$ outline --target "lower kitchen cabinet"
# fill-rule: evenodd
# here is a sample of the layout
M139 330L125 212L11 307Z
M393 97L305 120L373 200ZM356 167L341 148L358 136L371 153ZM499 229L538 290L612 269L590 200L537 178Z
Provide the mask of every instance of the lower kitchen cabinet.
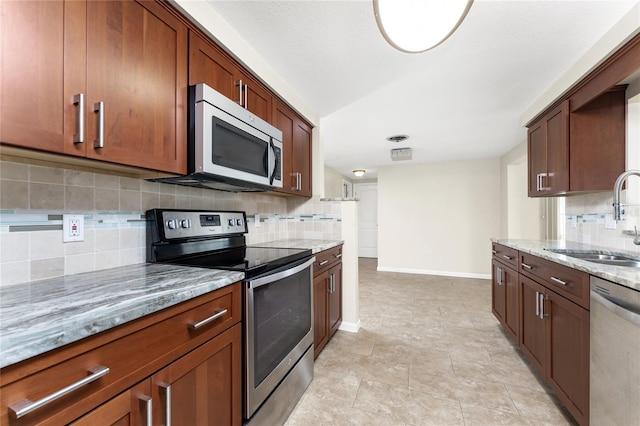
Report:
M152 413L151 382L147 379L135 386L124 392L72 423L71 426L90 426L101 425L108 426L141 425L146 425L153 424L151 417Z
M533 255L494 243L492 262L492 310L508 334L515 337L524 356L552 389L560 401L582 426L589 423L589 311L588 274Z
M169 407L174 425L240 425L242 416L241 367L241 333L242 295L239 282L198 297L19 363L3 368L0 372L2 383L0 390L0 424L13 426L41 424L118 425L166 424L166 415ZM10 413L10 407L18 410L30 401L40 401L72 384L80 385L77 389L16 419ZM216 315L220 316L196 329L192 325ZM96 373L95 380L86 383L86 377Z
M337 331L341 324L342 320L342 264L341 260L342 252L342 245L334 248L326 250L316 254L316 260L314 264L314 358L316 358L331 338Z
M519 330L519 294L518 273L513 264L517 259L517 251L513 251L506 247L494 244L493 250L494 254L492 261L492 311L496 317L502 324L505 330L516 342L518 342Z
M241 405L242 392L241 388L242 332L240 323L236 325L168 366L153 376L151 380L154 405L154 424L195 425L240 425L242 420Z

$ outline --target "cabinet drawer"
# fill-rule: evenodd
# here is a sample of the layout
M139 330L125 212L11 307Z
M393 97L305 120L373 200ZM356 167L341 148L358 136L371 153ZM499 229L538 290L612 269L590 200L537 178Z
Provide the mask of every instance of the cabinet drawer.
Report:
M213 292L112 329L75 343L30 359L2 370L3 384L0 397L1 411L0 423L4 425L51 424L65 424L75 419L148 376L186 352L200 345L241 320L241 286L237 283ZM87 377L90 370L100 366L108 368L108 373L70 393L18 419L11 418L9 406L23 400L38 401L58 391ZM226 312L208 322L203 321L221 312ZM40 366L34 370L33 364Z
M589 275L583 272L525 253L520 253L520 272L533 278L550 289L589 310Z
M494 259L511 266L517 270L518 268L518 250L496 243L492 243L492 253Z
M323 272L341 260L342 254L342 245L336 247L319 252L315 254L316 260L313 265L314 276L315 276Z

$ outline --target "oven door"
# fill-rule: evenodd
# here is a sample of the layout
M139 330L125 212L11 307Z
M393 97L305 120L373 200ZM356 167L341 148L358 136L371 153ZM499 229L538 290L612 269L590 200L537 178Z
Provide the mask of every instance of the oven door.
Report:
M292 264L288 269L252 279L246 280L246 326L245 377L246 381L245 418L250 418L257 409L271 393L313 343L313 290L312 265L316 258L312 257Z
M240 181L253 183L262 186L272 188L282 188L282 142L205 101L196 103L195 112L195 172L208 174Z

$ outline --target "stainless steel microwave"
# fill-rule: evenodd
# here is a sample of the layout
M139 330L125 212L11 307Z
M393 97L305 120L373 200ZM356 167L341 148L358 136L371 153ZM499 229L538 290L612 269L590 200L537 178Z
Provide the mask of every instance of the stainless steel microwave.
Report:
M184 176L156 179L152 180L170 183L236 192L241 191L267 191L282 187L282 132L276 128L205 84L198 84L189 88L189 127L187 164L188 174Z

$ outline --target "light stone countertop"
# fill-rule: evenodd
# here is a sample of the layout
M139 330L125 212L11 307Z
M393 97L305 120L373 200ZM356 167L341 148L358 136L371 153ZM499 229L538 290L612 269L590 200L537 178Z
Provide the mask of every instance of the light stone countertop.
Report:
M244 273L162 264L139 264L133 265L0 287L0 368L10 365L158 311L229 285L243 279Z
M313 254L344 244L344 240L332 240L310 239L281 239L262 243L248 244L251 246L258 247L281 248L306 249L311 249Z
M492 239L492 241L569 267L573 268L621 285L640 291L640 268L626 267L621 267L596 263L583 260L550 251L549 249L558 250L564 250L578 252L585 252L596 251L602 254L621 254L640 261L640 258L637 254L627 251L574 242L559 240L524 240L502 239Z

